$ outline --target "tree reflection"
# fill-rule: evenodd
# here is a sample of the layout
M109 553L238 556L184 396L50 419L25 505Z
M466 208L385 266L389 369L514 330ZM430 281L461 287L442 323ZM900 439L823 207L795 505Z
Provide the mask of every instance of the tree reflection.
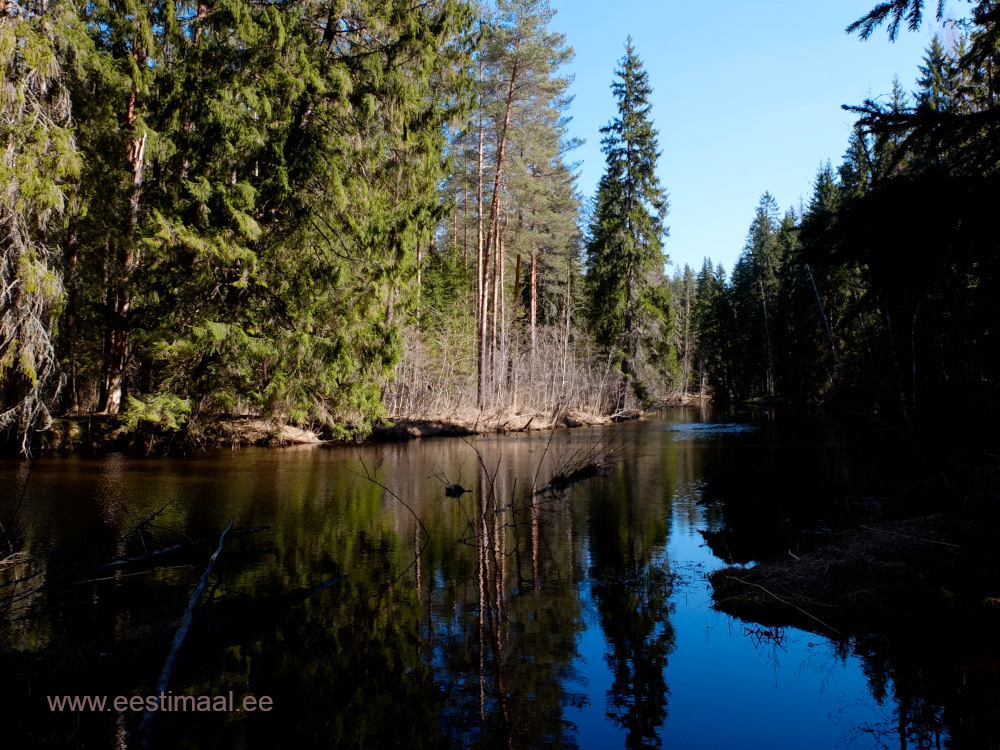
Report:
M913 642L899 637L883 638L872 636L857 639L853 644L853 651L861 657L872 694L879 704L887 704L894 709L891 721L875 727L856 727L858 731L880 737L884 743L904 748L946 747L961 750L1000 749L1000 673L994 660L962 653L970 644L990 638L970 629L965 643L939 643L929 649L926 641ZM951 650L958 653L939 653Z
M573 726L563 719L565 705L579 705L583 699L567 688L574 676L572 664L577 654L575 636L581 627L580 607L574 569L579 556L571 529L572 518L564 501L536 496L528 487L518 493L512 472L500 462L491 470L481 463L475 491L461 500L475 535L466 534L465 543L441 559L425 559L422 565L437 567L436 586L428 586L423 595L436 602L426 641L442 669L439 678L450 694L442 721L455 745L465 747L573 747ZM463 566L456 565L455 557L466 560Z
M630 473L624 471L603 489L609 493L597 496L591 501L590 539L592 591L609 648L606 658L614 679L608 695L607 716L626 731L626 748L660 745L658 730L666 720L668 688L664 676L668 656L674 646L674 633L669 619L672 578L665 559L658 557L666 542L666 517L663 507L643 502L636 493Z

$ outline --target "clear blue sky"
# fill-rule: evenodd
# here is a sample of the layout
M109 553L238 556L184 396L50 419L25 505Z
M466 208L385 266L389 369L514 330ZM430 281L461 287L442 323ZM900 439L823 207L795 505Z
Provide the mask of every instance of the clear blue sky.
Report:
M935 28L928 23L917 33L902 31L893 44L881 28L866 42L844 33L844 28L872 8L877 0L717 0L713 4L659 0L549 0L558 11L549 28L565 34L577 57L564 71L573 74L570 134L588 142L569 157L581 162L578 186L585 198L592 197L604 165L599 131L617 112L609 87L629 34L646 68L653 88L652 111L662 154L657 168L661 182L670 195L669 236L664 247L672 263L699 268L706 254L730 271L741 250L759 197L769 190L783 210L809 200L817 170L827 159L839 166L854 118L839 107L890 93L895 74L907 91L913 91L924 51Z

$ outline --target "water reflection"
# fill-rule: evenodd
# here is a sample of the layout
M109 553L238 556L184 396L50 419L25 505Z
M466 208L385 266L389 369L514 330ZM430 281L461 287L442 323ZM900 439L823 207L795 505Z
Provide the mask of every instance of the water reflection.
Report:
M146 695L152 690L185 603L208 558L204 548L157 567L81 576L81 568L108 555L129 555L221 532L230 516L246 527L271 523L272 529L227 543L196 616L172 688L177 694L270 696L276 708L270 713L161 714L153 725L154 746L242 748L357 747L838 747L996 746L1000 682L994 661L969 664L877 640L837 646L800 631L773 632L728 620L711 610L703 574L720 563L698 533L726 531L726 504L703 498L704 482L729 471L782 475L797 492L812 481L814 498L863 481L830 425L795 423L788 432L771 418L745 429L700 427L701 413L675 412L671 422L473 441L431 440L378 447L220 453L185 461L125 457L44 459L33 466L18 526L23 550L32 555L56 553L0 572L5 591L30 592L32 581L49 580L50 588L19 601L18 618L3 625L0 692L10 746L134 746L137 713L49 712L44 695ZM608 469L559 490L545 487L568 464L614 452ZM0 520L8 520L24 486L25 464L6 464ZM471 490L456 497L444 493L448 483Z
M631 748L659 742L658 731L666 718L668 688L663 677L668 655L674 646L674 634L669 620L672 583L668 560L661 554L669 534L668 517L655 502L638 502L643 493L629 464L634 460L630 458L591 490L589 519L590 565L589 572L591 591L600 615L600 623L609 647L606 658L613 680L607 699L607 716L626 731L625 746Z

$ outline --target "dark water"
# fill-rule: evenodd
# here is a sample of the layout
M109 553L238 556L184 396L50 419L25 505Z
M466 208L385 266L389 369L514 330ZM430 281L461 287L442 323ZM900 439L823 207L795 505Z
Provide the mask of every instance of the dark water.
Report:
M376 446L221 452L192 458L72 457L3 464L0 519L27 553L48 556L0 574L17 599L4 626L0 714L13 747L135 747L141 712L50 711L49 695L143 696L152 694L179 621L215 543L156 567L83 574L79 569L119 556L219 534L233 517L243 527L274 524L270 530L227 542L210 576L169 688L174 695L270 697L271 712L160 712L151 725L152 746L201 748L454 747L894 748L998 746L1000 675L995 664L937 658L932 644L890 642L877 636L838 643L796 629L768 629L714 612L706 574L724 563L718 556L753 559L754 540L733 538L742 552L728 551L721 505L705 497L705 481L722 476L781 497L765 546L783 545L868 509L842 503L848 493L885 484L871 453L832 422L749 414L714 421L709 413L679 409L659 419L620 426L477 440L437 439ZM597 458L610 468L557 491L544 489L554 474L567 474ZM459 497L445 496L446 482L471 490ZM133 527L159 510L140 540ZM29 593L44 580L46 593Z

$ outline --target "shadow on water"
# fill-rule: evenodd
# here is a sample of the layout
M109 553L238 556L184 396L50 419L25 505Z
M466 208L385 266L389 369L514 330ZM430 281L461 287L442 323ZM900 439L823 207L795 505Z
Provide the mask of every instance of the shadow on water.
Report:
M847 488L878 486L869 465L850 456L837 429L816 420L784 424L769 416L711 424L696 410L679 410L658 421L564 433L289 451L250 450L185 460L47 458L33 466L17 528L22 564L0 568L2 591L22 594L0 629L0 700L4 708L3 742L11 747L135 747L140 712L49 709L46 696L150 696L195 583L205 568L211 548L192 549L155 567L141 565L93 575L79 574L93 564L220 533L231 517L245 527L274 524L269 530L227 541L209 577L170 687L174 695L269 697L272 711L161 712L152 724L151 745L164 748L577 747L676 745L679 737L698 736L701 748L731 748L727 724L751 738L765 720L735 713L718 723L716 699L731 687L730 664L739 662L747 683L779 666L760 662L741 624L716 629L712 650L687 636L694 622L721 617L707 608L704 578L685 565L712 565L697 533L717 534L729 548L722 557L759 555L763 529L772 548L784 553L789 533L826 522ZM836 669L856 669L868 686L848 698L862 707L821 728L787 726L788 742L771 734L768 747L798 747L805 741L871 747L986 747L1000 734L997 662L939 660L934 647L870 638L839 646ZM24 485L24 464L1 465L0 522L8 520ZM780 638L785 663L809 652L805 638ZM686 702L699 683L718 672L704 705L693 711ZM825 690L821 681L795 683L794 695ZM778 695L767 709L787 715Z

